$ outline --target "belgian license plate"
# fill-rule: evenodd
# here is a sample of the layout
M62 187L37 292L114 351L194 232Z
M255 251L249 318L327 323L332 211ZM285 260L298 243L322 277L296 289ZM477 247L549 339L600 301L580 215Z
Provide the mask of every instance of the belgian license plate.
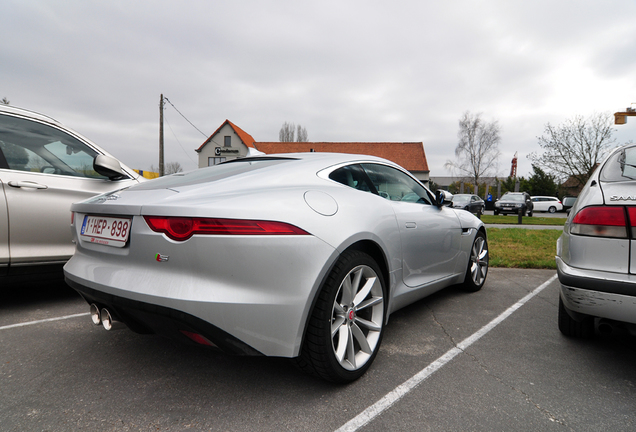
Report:
M131 219L127 218L109 217L103 216L85 215L80 234L83 241L117 247L124 247L128 239L131 226Z

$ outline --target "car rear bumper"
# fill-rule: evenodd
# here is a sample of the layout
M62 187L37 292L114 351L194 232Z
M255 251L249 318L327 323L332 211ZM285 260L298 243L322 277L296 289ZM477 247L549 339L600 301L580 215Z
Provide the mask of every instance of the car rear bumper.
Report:
M128 248L115 248L99 245L83 247L79 244L75 254L64 268L66 281L90 303L94 302L101 307L112 307L118 318L135 331L173 336L184 331L200 334L223 350L234 353L289 357L297 356L301 345L306 320L321 282L338 256L335 249L313 236L291 236L283 238L243 238L238 248L235 238L220 236L214 239L194 238L189 240L190 246L202 259L189 259L182 244L161 240L161 248L148 245L150 240L141 243L152 252L158 250L166 254L166 261L159 262L153 258L153 254L135 250L132 258L126 254Z
M102 292L80 284L67 277L65 282L80 294L88 304L95 304L99 310L106 307L116 320L122 322L132 330L142 334L158 334L188 343L195 343L187 334L194 334L204 337L210 347L214 347L228 354L257 356L263 354L254 348L212 324L190 314L175 309Z
M560 258L556 257L558 278L561 284L560 295L566 309L570 312L636 324L636 276L627 274L612 273L594 270L579 269L569 266Z

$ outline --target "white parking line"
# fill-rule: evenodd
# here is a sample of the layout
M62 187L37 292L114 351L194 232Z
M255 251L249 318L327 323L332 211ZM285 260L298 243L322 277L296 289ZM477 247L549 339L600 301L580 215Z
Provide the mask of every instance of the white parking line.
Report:
M0 330L4 330L19 327L38 324L42 323L47 322L62 320L73 318L77 317L91 315L87 311L86 313L82 313L70 315L39 320L8 325L4 326L0 326Z
M539 293L554 281L558 277L555 275L547 281L535 289L475 333L464 340L412 377L390 392L381 399L335 431L338 432L353 432L363 427L384 411L389 408L412 390L422 382L494 328L528 301Z

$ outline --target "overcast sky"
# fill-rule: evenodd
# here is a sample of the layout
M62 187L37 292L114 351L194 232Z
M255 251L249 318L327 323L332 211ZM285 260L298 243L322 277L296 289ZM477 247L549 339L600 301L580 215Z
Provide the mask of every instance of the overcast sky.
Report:
M259 141L278 141L278 132L285 121L306 127L310 141L422 141L432 176L450 175L443 164L454 157L459 119L464 111L481 114L486 121L498 120L502 130L500 175L508 175L514 152L519 151L519 175L528 176L532 170L527 154L541 150L536 141L549 121L553 126L575 116L623 110L636 100L636 2L632 0L565 0L355 1L339 0L301 1L121 1L3 0L0 4L0 95L15 105L48 114L100 145L132 168L149 169L151 164L158 166L159 103L162 92L205 136L196 130L168 103L165 112L165 161L177 161L187 170L197 168L196 148L228 118ZM636 118L630 118L626 125L616 127L617 144L636 139Z

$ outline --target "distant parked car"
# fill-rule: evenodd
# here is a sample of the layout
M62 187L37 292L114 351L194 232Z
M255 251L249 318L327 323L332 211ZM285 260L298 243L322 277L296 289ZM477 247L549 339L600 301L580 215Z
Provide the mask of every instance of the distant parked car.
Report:
M567 219L562 233L557 242L556 264L558 277L561 285L560 290L558 321L559 330L566 336L587 337L594 335L596 321L601 332L610 331L615 327L627 327L636 330L636 261L634 257L634 231L636 227L636 208L635 204L636 186L636 144L630 144L614 150L592 175L582 190Z
M533 211L546 212L553 213L563 210L563 205L559 199L555 197L545 196L532 196L533 207Z
M476 195L466 194L456 194L452 196L452 207L466 210L478 216L483 215L485 207L485 203L483 199Z
M75 249L70 232L71 216L70 207L73 202L81 201L98 194L138 184L141 179L137 173L122 164L96 145L47 116L10 106L0 106L0 276L13 274L28 267L28 272L34 273L33 266L40 266L44 269L53 269L50 264L62 264L70 258Z
M533 213L533 203L529 194L525 192L506 192L500 199L495 202L494 215L503 214L518 214L520 211L523 216L527 215L531 217Z
M563 198L562 202L563 206L563 210L569 213L570 210L578 198L576 197L567 196Z

